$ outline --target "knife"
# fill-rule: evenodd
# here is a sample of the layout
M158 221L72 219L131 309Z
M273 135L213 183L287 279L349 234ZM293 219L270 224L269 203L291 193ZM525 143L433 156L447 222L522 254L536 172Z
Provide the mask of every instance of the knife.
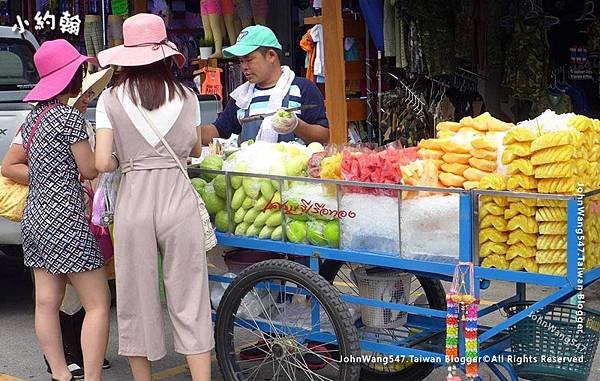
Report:
M280 110L276 110L278 111L260 114L259 114L239 119L240 124L244 124L250 122L256 121L258 120L262 120L267 117L275 114ZM283 109L288 112L300 111L310 109L317 107L317 105L309 104L311 105L305 105L297 107Z

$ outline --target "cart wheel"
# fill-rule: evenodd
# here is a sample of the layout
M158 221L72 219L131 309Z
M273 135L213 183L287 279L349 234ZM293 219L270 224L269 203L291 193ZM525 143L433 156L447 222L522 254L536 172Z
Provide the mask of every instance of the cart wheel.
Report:
M352 356L356 358L360 353L357 334L347 305L340 298L339 292L322 277L303 265L286 260L267 260L251 266L238 275L225 292L219 305L215 330L216 354L220 368L225 380L324 380L359 381L360 365L356 362L346 361ZM311 317L318 313L320 318L316 324L312 323Z
M389 380L399 381L403 380L418 381L423 379L434 370L434 364L426 363L415 363L405 360L404 362L383 364L371 363L362 364L360 376L360 380L367 381L380 381ZM411 291L410 304L421 307L439 310L446 310L445 292L440 280L419 276L414 276L411 280ZM359 296L358 287L350 275L351 268L349 263L335 260L325 260L320 268L320 274L343 293ZM396 337L401 338L411 334L406 328L394 329L384 329L368 327L359 328L359 337L369 336L369 341L374 339L388 342Z

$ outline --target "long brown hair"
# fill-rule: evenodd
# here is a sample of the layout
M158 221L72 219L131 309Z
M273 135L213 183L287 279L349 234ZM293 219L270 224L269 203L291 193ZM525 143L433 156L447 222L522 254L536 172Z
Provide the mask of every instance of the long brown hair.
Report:
M129 93L133 102L136 106L141 106L150 111L157 109L167 102L164 87L166 85L168 89L168 101L173 100L176 95L183 97L187 96L184 87L174 76L171 70L164 59L150 64L141 66L123 67L119 77L115 85L112 90L121 85L127 86Z
M82 83L84 75L85 70L85 66L81 66L74 74L70 82L58 95L68 95L72 97L79 95L82 89Z

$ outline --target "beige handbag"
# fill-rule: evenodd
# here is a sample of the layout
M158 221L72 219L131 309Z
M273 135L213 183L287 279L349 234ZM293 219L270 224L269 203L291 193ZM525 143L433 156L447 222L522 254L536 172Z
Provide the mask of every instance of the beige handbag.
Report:
M204 230L205 246L205 250L207 251L213 248L217 245L217 241L213 226L212 225L209 214L202 199L196 191L192 184L187 171L181 163L179 159L164 137L162 136L158 130L149 119L144 111L140 107L139 109L142 115L155 134L160 140L177 164L182 173L187 180L197 200L199 212L201 217Z

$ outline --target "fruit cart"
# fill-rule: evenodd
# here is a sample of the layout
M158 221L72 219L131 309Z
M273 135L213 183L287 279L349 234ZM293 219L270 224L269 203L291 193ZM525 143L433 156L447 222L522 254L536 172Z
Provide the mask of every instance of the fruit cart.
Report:
M568 304L558 313L559 303L566 301L600 277L600 268L584 269L583 248L583 208L596 214L592 199L598 191L574 196L497 191L449 189L254 174L189 168L190 177L221 174L225 177L227 222L216 235L221 246L280 253L283 258L264 261L251 265L235 277L211 275L210 281L230 284L218 302L215 331L217 359L226 380L278 379L285 380L421 380L437 366L465 367L464 354L473 355L472 348L465 344L465 329L457 329L459 338L454 343L448 340L446 292L440 282L456 280L457 270L460 275L459 283L473 284L473 300L479 298L480 290L494 286L494 280L514 283L513 296L484 308L479 308L475 321L497 311L505 311L505 320L492 326L476 325L475 354L480 366L488 366L500 380L518 380L516 367L531 379L585 379L589 372L600 329L595 313ZM536 200L564 204L567 212L566 274L555 275L480 266L480 204L484 198ZM231 205L235 190L230 184L241 177L270 182L281 194L279 199L261 206L260 210L280 221L281 235L273 235L275 224L258 226L251 236L236 234L236 214ZM440 208L455 202L456 225L447 225L430 214L422 216L431 219L431 225L456 226L458 231L439 232L438 227L415 232L414 221L404 216L419 210L402 196L408 192L424 192L434 197L446 197ZM297 211L338 218L340 242L311 240L311 245L296 237L307 233L303 227L299 232L289 227L304 215ZM329 207L303 199L300 204L287 202L285 189L295 183L304 183L326 188L335 197L336 207ZM358 229L351 241L343 231L361 225L360 218L368 219L379 230L380 219L393 220L396 237L380 237L386 244L379 249L373 245L376 238ZM551 325L572 326L572 345L552 348L552 337L533 349L536 340L535 329ZM583 354L584 362L568 361L554 373L545 373L548 367L526 356L544 347L548 360L561 356ZM538 301L527 302L526 285L546 286L554 290ZM451 247L450 251L436 253L413 252L411 247ZM364 205L359 197L351 198L353 192L367 194L367 199L382 201ZM446 357L448 344L458 347L457 358ZM587 248L586 254L595 254L596 245ZM468 322L457 320L461 328ZM361 211L347 209L349 204ZM460 272L461 266L472 271Z

